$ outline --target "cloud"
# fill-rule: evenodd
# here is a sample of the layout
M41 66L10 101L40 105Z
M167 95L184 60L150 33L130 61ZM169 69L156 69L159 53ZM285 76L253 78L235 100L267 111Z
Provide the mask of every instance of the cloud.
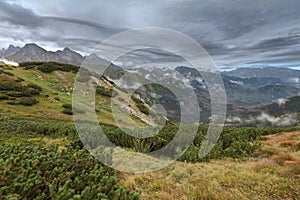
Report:
M268 63L275 62L281 66L299 65L300 37L300 29L299 25L300 17L300 0L267 0L263 1L259 0L248 1L240 0L212 0L208 1L190 0L157 1L153 2L140 0L121 0L117 2L105 0L101 1L94 0L84 3L78 0L51 1L45 2L32 0L22 1L16 0L12 1L5 0L0 2L0 40L3 48L10 44L21 45L27 42L36 42L44 47L53 48L62 48L67 46L82 53L87 53L100 42L114 34L127 29L153 26L173 29L188 35L197 41L207 50L218 65L235 67L244 66L248 63ZM126 59L145 60L166 61L174 62L175 57L166 53L162 54L162 52L150 50L135 52Z
M282 48L296 45L296 46L300 44L300 33L299 31L299 35L292 35L281 37L266 39L254 45L251 49L255 49L261 51L270 51L270 49L278 49L278 48L282 49Z
M258 124L256 125L263 124L270 124L273 126L287 126L294 125L299 123L298 119L298 115L296 113L288 114L282 116L276 117L269 115L266 113L262 112L260 115L253 117L243 118L236 116L231 116L226 119L226 122L231 123L238 123L242 125L249 124Z
M11 37L11 44L14 41L30 42L45 43L45 46L56 46L62 48L64 44L68 44L69 47L72 47L76 50L83 51L87 50L87 45L93 47L101 41L101 39L124 30L124 28L120 28L110 27L103 24L85 20L62 17L50 16L45 16L39 15L17 3L10 3L6 1L2 1L0 4L0 20L7 25L0 27L1 32L0 37L8 38Z
M18 4L13 3L9 3L6 1L1 1L0 4L0 18L3 22L7 22L11 24L16 25L25 26L29 28L35 28L43 26L43 22L42 18L39 18L32 10L25 8Z
M287 101L290 101L287 99L279 98L281 99L277 99L276 102L277 102L279 106L281 106L285 105Z
M292 114L286 115L279 117L274 117L269 115L265 113L263 113L255 119L261 122L268 122L272 124L274 126L286 126L293 125L298 123L297 116L297 114ZM250 120L251 122L251 119Z

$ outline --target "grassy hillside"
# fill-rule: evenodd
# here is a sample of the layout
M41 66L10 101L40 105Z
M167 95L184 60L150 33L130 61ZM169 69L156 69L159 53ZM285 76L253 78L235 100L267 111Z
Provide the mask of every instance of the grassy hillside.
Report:
M17 67L1 64L0 73L0 197L7 199L138 199L184 199L296 199L300 194L300 132L282 132L299 130L300 127L267 128L224 128L217 143L207 157L198 159L198 153L207 132L207 126L201 125L192 144L184 154L171 166L156 172L145 174L131 174L115 171L103 165L88 153L78 137L72 120L71 95L77 67L73 66L54 63L27 63ZM123 101L127 94L123 91L118 89L119 97L112 96L113 83L105 78L101 78L96 91L96 111L100 124L106 135L115 145L127 149L129 154L120 156L118 151L112 153L109 157L109 162L116 166L125 162L133 169L143 164L134 159L142 153L155 151L162 148L174 138L178 129L176 124L169 122L155 136L141 139L130 136L117 127L111 113L110 104L112 102L119 106L120 112L119 118L128 130L135 131L121 110L124 109L132 113L132 118L137 124L144 126L149 120L147 114L151 108L135 96L130 99L129 105ZM92 149L107 155L106 150L100 146L96 146ZM180 149L171 146L167 151L179 153ZM139 130L141 134L147 134L147 130L143 131ZM186 131L191 126L185 125ZM188 130L183 140L189 135ZM158 159L153 156L149 159Z
M277 102L267 105L261 108L264 111L269 114L275 116L279 116L288 113L299 113L300 111L300 96L297 96L293 97L283 100L284 101L281 105Z
M0 64L0 113L5 115L53 120L64 121L72 121L72 116L71 105L72 101L71 96L78 67L70 65L54 63L46 63L34 62L32 63L21 63L20 67L15 67L3 64ZM122 125L130 127L132 125L125 122L127 121L127 115L124 115L124 112L131 112L132 119L139 125L146 125L151 119L140 110L139 105L132 100L126 105L121 97L126 95L123 91L116 89L120 97L118 98L112 98L106 93L111 91L114 86L112 82L104 78L101 78L97 89L95 107L99 121L102 123L116 125L110 109L112 101L122 109L124 109L118 113L118 119L122 121ZM39 89L38 91L32 91L36 88L30 88L35 87Z

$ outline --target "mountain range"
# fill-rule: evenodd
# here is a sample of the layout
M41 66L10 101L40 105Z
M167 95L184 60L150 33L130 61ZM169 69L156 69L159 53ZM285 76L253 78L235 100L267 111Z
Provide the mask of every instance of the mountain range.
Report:
M67 64L71 64L79 66L83 62L84 58L83 56L76 52L66 47L62 51L60 50L54 52L46 50L34 43L30 43L21 48L20 47L16 47L12 45L9 46L8 49L1 53L1 56L11 61L18 62L18 63L27 62L39 61L46 62L55 62Z
M270 110L269 107L273 108L278 99L289 99L287 98L298 96L300 92L300 71L286 68L268 67L261 67L257 68L240 68L231 71L221 72L222 77L226 91L228 108L228 115L247 115L247 113L257 113ZM109 62L93 54L86 57L66 47L62 50L54 51L48 51L33 43L30 43L21 48L11 45L5 50L0 52L0 56L12 61L20 63L37 61L40 62L55 62L80 66L84 60L93 63L109 66L108 70L106 70L106 76L115 81L121 77L124 73L124 69ZM201 74L210 72L199 72L192 68L184 66L179 66L174 69L193 87L202 111L202 116L209 117L210 109L210 96L207 88L206 83ZM168 113L173 113L174 121L177 121L178 114L176 111L178 102L172 100L172 94L161 88L151 85L151 93L161 93L160 95L166 97L159 100L164 103ZM140 76L133 79L137 80L141 78L146 78L150 74L162 79L167 78L163 76L171 74L158 68L154 70L145 68L134 69L139 73L132 73L132 76ZM157 103L151 96L150 92L148 93L142 90L135 91L150 105ZM281 108L280 114L292 112L292 108L286 111ZM274 114L274 112L269 113Z

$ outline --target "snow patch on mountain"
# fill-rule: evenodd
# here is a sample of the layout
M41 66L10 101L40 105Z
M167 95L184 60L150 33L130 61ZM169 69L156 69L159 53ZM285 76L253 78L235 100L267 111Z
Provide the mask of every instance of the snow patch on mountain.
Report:
M236 84L241 85L245 84L241 81L238 81L230 80L230 82Z

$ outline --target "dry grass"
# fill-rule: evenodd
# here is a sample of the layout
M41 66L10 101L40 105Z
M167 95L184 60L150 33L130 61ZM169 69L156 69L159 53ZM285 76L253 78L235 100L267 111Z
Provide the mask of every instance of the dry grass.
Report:
M300 138L300 132L293 132L291 133L281 133L263 137L264 145L262 149L257 153L255 158L244 161L236 161L228 159L224 160L216 160L206 163L195 163L197 164L177 162L168 167L156 172L144 174L135 174L119 173L117 174L124 186L133 190L138 190L142 191L142 199L233 199L297 199L300 195L300 152L294 148ZM282 145L288 141L289 145Z
M294 161L295 159L291 154L287 153L282 153L284 154L275 155L270 158L280 165L282 165L287 161Z

